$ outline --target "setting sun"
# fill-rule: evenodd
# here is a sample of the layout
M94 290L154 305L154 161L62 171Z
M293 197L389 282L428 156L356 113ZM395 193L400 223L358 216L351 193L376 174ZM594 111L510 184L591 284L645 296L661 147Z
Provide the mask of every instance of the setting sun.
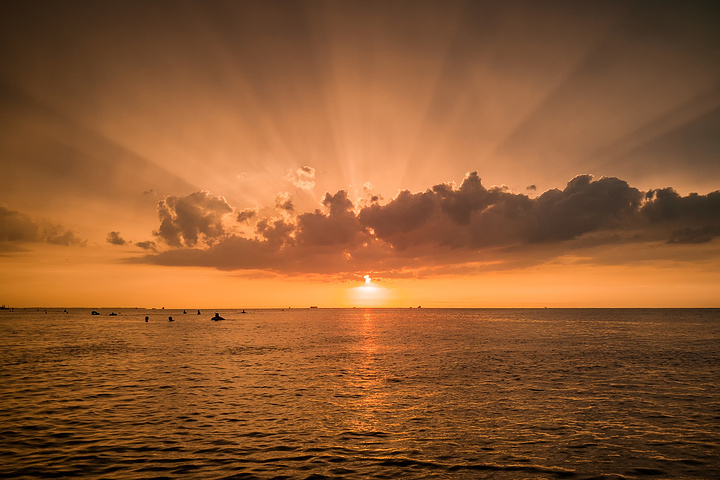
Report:
M393 306L394 302L389 289L378 285L377 283L373 283L369 275L364 275L364 284L354 287L350 289L348 301L350 306L370 307Z

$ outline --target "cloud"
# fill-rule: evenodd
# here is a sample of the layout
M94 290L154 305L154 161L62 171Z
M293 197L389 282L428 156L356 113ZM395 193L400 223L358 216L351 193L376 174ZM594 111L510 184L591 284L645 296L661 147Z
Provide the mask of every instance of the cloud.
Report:
M276 270L282 263L279 246L270 241L264 241L231 235L219 241L210 248L193 248L173 249L140 258L130 259L130 263L148 263L169 266L192 266L211 267L223 270L238 270L261 269Z
M294 171L289 171L285 177L285 179L292 183L296 187L305 190L311 190L315 185L315 168L308 166L304 166Z
M435 196L431 192L417 193L413 194L406 190L400 192L391 202L385 205L374 204L361 210L357 219L364 225L372 229L377 237L401 249L405 249L411 245L424 243L428 236L424 228L432 222L432 218L437 216L438 207ZM412 233L423 233L422 237L416 236Z
M86 241L77 237L75 233L61 225L45 220L34 220L28 215L19 211L11 210L5 206L0 205L0 243L46 243L66 246L81 245L85 245Z
M342 246L348 246L357 244L365 230L352 210L354 206L347 196L347 192L340 190L334 196L327 192L321 203L328 213L324 213L319 210L297 216L297 230L296 239L299 245L312 246L327 246L331 245Z
M142 241L140 242L136 242L135 244L136 246L145 250L153 251L157 251L157 244L153 241Z
M696 193L692 193L684 197L680 196L676 191L669 187L656 190L651 190L644 196L648 201L642 208L643 213L649 217L651 221L656 222L671 221L679 219L692 219L698 221L717 221L720 211L720 191L711 192L707 195L700 195Z
M108 235L106 241L114 245L125 245L129 243L121 237L118 231L112 231L108 233Z
M242 223L247 222L252 218L256 216L257 212L253 209L245 209L243 210L238 212L236 219L238 223Z
M556 241L576 238L585 233L618 226L621 222L636 213L641 204L643 196L640 191L630 186L625 182L616 178L604 178L593 182L591 175L579 175L570 181L562 191L555 189L545 192L535 201L532 216L534 223L529 233L529 241Z
M222 196L212 196L206 191L198 191L182 197L169 196L158 203L158 212L161 223L158 230L152 233L160 240L170 246L179 247L183 246L192 247L202 242L210 245L226 235L222 220L225 215L234 211Z
M261 219L257 225L257 232L267 241L268 245L274 248L283 246L283 245L292 243L292 239L290 235L294 229L293 225L282 220Z
M669 227L673 229L671 234L666 241L671 244L692 244L707 243L720 236L720 191L712 192L706 195L692 193L686 196L681 196L673 189L668 187L663 189L651 190L645 194L646 203L641 207L641 213L657 228Z
M259 269L284 273L301 272L331 273L344 278L363 270L390 275L405 275L408 269L430 272L520 268L568 255L602 261L604 247L632 248L635 255L665 245L664 258L672 257L672 245L711 245L714 238L720 236L720 192L681 196L671 188L642 192L620 179L610 177L595 179L589 175L577 175L562 189L551 189L534 198L511 192L505 187L484 187L476 171L466 175L459 187L447 183L437 184L423 192L402 191L384 205L377 201L358 209L345 190L325 194L321 201L322 208L290 217L257 219L256 236L247 238L218 228L210 231L212 240L204 245L190 245L180 233L164 243L177 248L133 260L166 265L193 265L229 269ZM193 217L218 219L232 208L204 191L201 200L190 202L202 212ZM695 257L677 247L678 258L697 258L714 249L706 249ZM275 206L281 209L290 200L289 195L279 195ZM222 206L213 209L208 206L211 198ZM178 221L171 232L181 232ZM161 221L166 222L169 214L161 213Z
M374 188L375 188L373 184L369 182L364 182L363 187L364 199L367 204L376 203L383 199L382 195L380 195L374 192Z
M358 217L363 224L373 229L378 238L400 249L423 245L431 245L473 249L496 246L508 246L571 240L591 232L616 227L636 214L642 199L642 194L622 180L605 178L595 181L588 175L580 175L571 180L563 190L552 189L533 199L521 194L513 194L500 187L485 189L477 174L473 172L467 175L459 188L446 184L439 184L422 193L401 192L394 200L385 205L373 205L360 211Z
M290 213L294 212L294 205L290 196L289 192L281 192L276 195L275 200L275 207L276 209Z
M706 225L705 227L697 228L691 228L689 227L674 231L672 236L667 242L671 244L691 244L708 243L714 238L720 235L720 227L716 225Z

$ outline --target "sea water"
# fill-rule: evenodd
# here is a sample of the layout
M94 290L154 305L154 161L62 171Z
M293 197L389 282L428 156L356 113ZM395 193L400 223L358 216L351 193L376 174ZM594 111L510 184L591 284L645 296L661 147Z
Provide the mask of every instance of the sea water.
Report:
M215 311L118 309L91 315L89 309L21 309L0 311L0 477L173 478L491 478L495 479L540 478L720 478L720 310L645 310L345 309L219 310L225 321L210 320Z

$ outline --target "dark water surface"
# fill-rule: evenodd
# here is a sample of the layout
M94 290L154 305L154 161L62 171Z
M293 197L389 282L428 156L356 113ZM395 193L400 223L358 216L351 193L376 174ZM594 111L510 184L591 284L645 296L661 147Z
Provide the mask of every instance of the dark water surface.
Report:
M91 316L89 310L47 311L30 310L0 311L0 477L173 478L508 478L720 478L720 310L423 310L347 309L219 311L228 320L211 322L212 312L157 310L120 310L120 315Z

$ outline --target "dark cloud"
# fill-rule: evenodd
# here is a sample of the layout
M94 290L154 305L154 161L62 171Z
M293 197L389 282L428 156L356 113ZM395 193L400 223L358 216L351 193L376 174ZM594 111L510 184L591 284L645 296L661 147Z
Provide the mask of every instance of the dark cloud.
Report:
M288 192L277 193L275 200L275 207L276 209L290 213L294 212L294 205L290 196Z
M637 212L643 197L640 191L631 187L624 181L614 178L603 178L595 182L590 175L580 175L571 180L563 191L551 190L544 193L534 202L533 217L534 225L531 225L529 241L552 241L573 239L585 233L617 226L625 219Z
M706 195L692 193L684 197L671 188L665 188L650 191L645 195L646 202L640 211L649 219L652 224L659 225L667 224L676 227L668 241L672 244L693 244L710 242L714 238L720 236L720 191L712 192Z
M472 172L466 176L458 190L454 190L450 185L446 184L435 185L432 190L434 194L438 197L440 208L454 221L460 224L469 224L471 215L475 212L482 211L491 204L497 201L497 195L500 190L496 189L489 191L483 187L477 172Z
M413 194L406 190L401 192L387 205L374 204L361 210L358 215L358 220L364 225L372 229L377 237L403 249L411 244L422 243L424 239L410 234L420 232L422 228L431 223L433 218L437 215L436 197L429 191L424 193L417 193Z
M293 225L285 222L284 220L279 220L261 219L257 225L257 232L264 237L268 244L272 247L280 247L293 242L290 236L294 229Z
M198 191L182 197L169 196L159 202L158 207L158 212L161 224L158 230L153 232L156 237L170 246L179 247L183 246L192 247L203 241L208 244L212 244L216 240L224 237L226 233L222 222L223 216L234 211L222 196L213 197L206 191Z
M236 219L238 223L248 222L251 218L255 217L257 212L253 209L245 209L243 210L238 212L237 218Z
M120 245L120 246L128 244L128 242L121 237L118 231L112 231L108 233L108 235L106 241L114 245Z
M0 206L0 241L7 242L33 242L40 241L40 237L39 226L27 215L20 212L10 210L4 206Z
M536 198L510 192L504 187L485 188L476 172L467 174L459 187L449 184L438 184L423 192L401 191L395 198L383 205L376 202L357 210L346 191L324 194L321 209L291 217L258 219L255 239L217 230L213 244L203 248L175 249L144 257L138 261L168 265L194 265L230 269L263 269L280 272L323 272L349 276L362 269L400 276L408 268L429 271L461 265L470 271L524 267L564 255L583 252L599 260L604 247L632 246L634 252L643 252L637 245L679 245L707 244L720 234L720 192L682 196L670 188L644 193L617 178L594 179L589 175L579 175L568 182L564 189L551 189ZM223 200L223 208L214 213L215 217L231 209ZM205 191L202 202L212 198ZM180 241L168 245L181 247Z
M714 225L706 225L705 227L699 228L691 228L689 227L674 231L671 238L668 241L668 243L675 244L689 244L708 243L714 238L720 235L720 226Z
M137 242L135 245L140 248L151 251L157 251L157 246L155 242L153 241L140 241L142 242Z
M648 191L645 196L647 203L642 207L642 211L651 221L656 222L670 221L678 219L687 219L713 221L717 221L720 216L720 191L712 192L706 195L700 195L696 193L692 193L684 197L680 196L672 187Z
M354 245L360 240L364 230L352 209L354 205L348 197L347 192L340 190L334 196L327 192L321 203L329 213L322 213L319 209L314 212L299 215L297 219L297 230L296 239L298 244L307 246Z
M374 205L362 210L358 217L363 224L373 229L378 237L401 249L423 244L449 245L455 248L475 248L493 246L505 246L571 240L589 232L615 227L636 214L643 195L623 181L613 178L605 178L595 181L589 175L581 175L570 181L564 190L551 189L534 200L524 195L510 193L499 187L485 189L474 171L466 177L457 190L448 184L440 184L423 193L414 194L404 191L386 206Z
M77 245L83 245L87 242L77 237L75 233L60 225L44 220L34 220L27 214L17 211L11 210L4 206L0 205L0 242L14 242L19 243L30 242L47 243L66 246Z
M278 248L271 245L269 241L261 241L230 235L207 249L189 248L168 250L155 255L151 255L138 259L131 260L131 262L150 263L158 265L175 266L199 266L216 268L224 270L268 269L275 270L278 265Z

